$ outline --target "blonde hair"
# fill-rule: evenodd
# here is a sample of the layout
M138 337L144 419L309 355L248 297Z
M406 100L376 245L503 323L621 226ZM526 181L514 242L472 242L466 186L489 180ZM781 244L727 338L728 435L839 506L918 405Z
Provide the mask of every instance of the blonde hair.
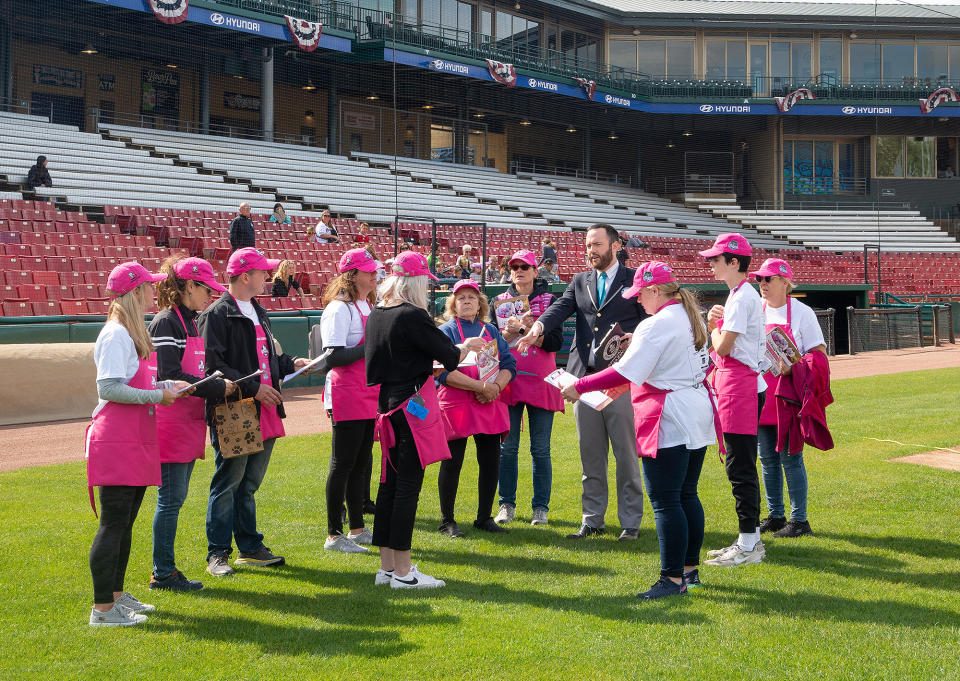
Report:
M182 279L175 274L174 265L188 256L182 253L170 256L165 260L160 269L160 273L166 274L168 278L156 284L158 306L160 309L173 308L180 304L186 291L186 280Z
M278 266L272 281L276 281L279 280L285 283L287 283L289 276L288 272L291 267L295 267L294 261L290 260L282 260Z
M377 291L380 298L379 306L384 307L399 303L406 302L427 311L428 305L427 296L428 290L427 283L428 277L424 275L407 277L392 274L384 279Z
M127 330L133 340L138 357L142 359L148 359L154 349L153 343L144 320L145 311L139 292L143 287L153 285L145 282L132 290L112 300L108 309L107 320L117 322Z
M477 321L485 322L489 317L489 302L487 297L483 294L475 290L471 287L465 287L469 290L474 292L479 297L479 307L477 317ZM457 316L455 312L456 298L456 294L452 293L445 299L445 310L443 316L444 320L451 320Z
M331 302L335 300L354 302L358 300L359 294L356 283L356 274L359 270L351 269L335 277L326 287L322 295L321 303L324 308ZM366 298L367 302L372 306L376 303L376 291L371 291Z
M707 345L709 338L703 318L696 293L688 289L680 288L677 282L667 282L662 284L651 286L665 296L681 302L688 316L694 337L694 345L697 350L701 350Z

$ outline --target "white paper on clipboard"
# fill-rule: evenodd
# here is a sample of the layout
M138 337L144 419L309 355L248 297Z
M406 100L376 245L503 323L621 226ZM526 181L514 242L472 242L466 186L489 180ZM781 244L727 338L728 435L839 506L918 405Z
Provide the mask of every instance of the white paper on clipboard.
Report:
M287 375L282 378L281 383L282 384L292 380L303 373L307 372L327 358L332 352L332 348L325 351L306 365L293 373Z
M212 374L192 384L190 384L181 389L173 391L175 395L186 391L213 380L221 378L223 375L221 371L217 370Z

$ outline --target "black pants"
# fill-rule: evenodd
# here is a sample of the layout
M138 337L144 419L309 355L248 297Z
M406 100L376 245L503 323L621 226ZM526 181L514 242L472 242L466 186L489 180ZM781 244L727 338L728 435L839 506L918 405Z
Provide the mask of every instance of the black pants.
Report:
M118 486L101 486L99 490L100 502L100 524L91 547L89 558L94 590L94 603L113 603L115 592L123 591L124 579L131 547L132 529L145 493L145 487Z
M395 437L395 446L390 449L391 462L384 462L385 481L380 484L377 497L372 544L398 551L410 550L419 496L423 481L424 473L410 428L402 409L389 416Z
M732 487L740 533L754 533L760 525L761 500L759 476L757 471L758 439L757 435L723 433L724 443L727 450L725 464L727 475ZM758 397L758 419L764 403L765 393L760 393Z
M478 467L478 507L476 519L479 524L490 518L499 475L501 436L496 434L474 434ZM438 478L439 496L442 522L452 522L454 518L454 510L460 474L464 458L466 447L469 437L448 441L452 458L441 462Z
M350 529L358 529L364 527L363 512L363 505L368 495L374 435L375 419L358 419L334 422L332 426L332 451L326 488L326 498L328 522L328 535L342 534L342 508L345 500L348 512Z

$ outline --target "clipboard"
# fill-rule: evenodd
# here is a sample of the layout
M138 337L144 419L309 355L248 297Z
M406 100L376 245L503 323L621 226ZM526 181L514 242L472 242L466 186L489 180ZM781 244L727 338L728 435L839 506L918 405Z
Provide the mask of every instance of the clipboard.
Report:
M281 380L281 385L308 371L323 362L332 353L332 349L328 349L299 370L285 376Z
M195 387L203 384L208 382L212 380L221 378L223 375L221 371L217 370L212 374L200 380L181 389L173 391L175 395L180 394Z

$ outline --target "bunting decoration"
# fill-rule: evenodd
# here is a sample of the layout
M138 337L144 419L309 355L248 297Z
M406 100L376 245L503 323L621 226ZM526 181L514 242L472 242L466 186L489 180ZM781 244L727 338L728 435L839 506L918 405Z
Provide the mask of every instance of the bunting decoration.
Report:
M182 22L187 19L189 0L148 0L149 6L158 20L164 23L174 25Z
M775 101L778 108L781 113L787 112L800 101L806 99L812 100L817 98L813 92L806 88L800 88L790 93L784 97L774 97Z
M920 100L921 113L925 114L930 113L942 103L947 102L958 102L958 95L952 88L944 87L933 92L925 99Z
M578 77L574 77L574 80L580 84L589 100L593 100L596 88L596 81Z
M508 64L488 59L486 59L490 75L495 80L509 87L513 87L517 81L517 76L513 64Z
M307 52L313 52L318 46L322 31L322 23L308 21L304 19L295 18L288 15L284 15L288 29L298 47Z

